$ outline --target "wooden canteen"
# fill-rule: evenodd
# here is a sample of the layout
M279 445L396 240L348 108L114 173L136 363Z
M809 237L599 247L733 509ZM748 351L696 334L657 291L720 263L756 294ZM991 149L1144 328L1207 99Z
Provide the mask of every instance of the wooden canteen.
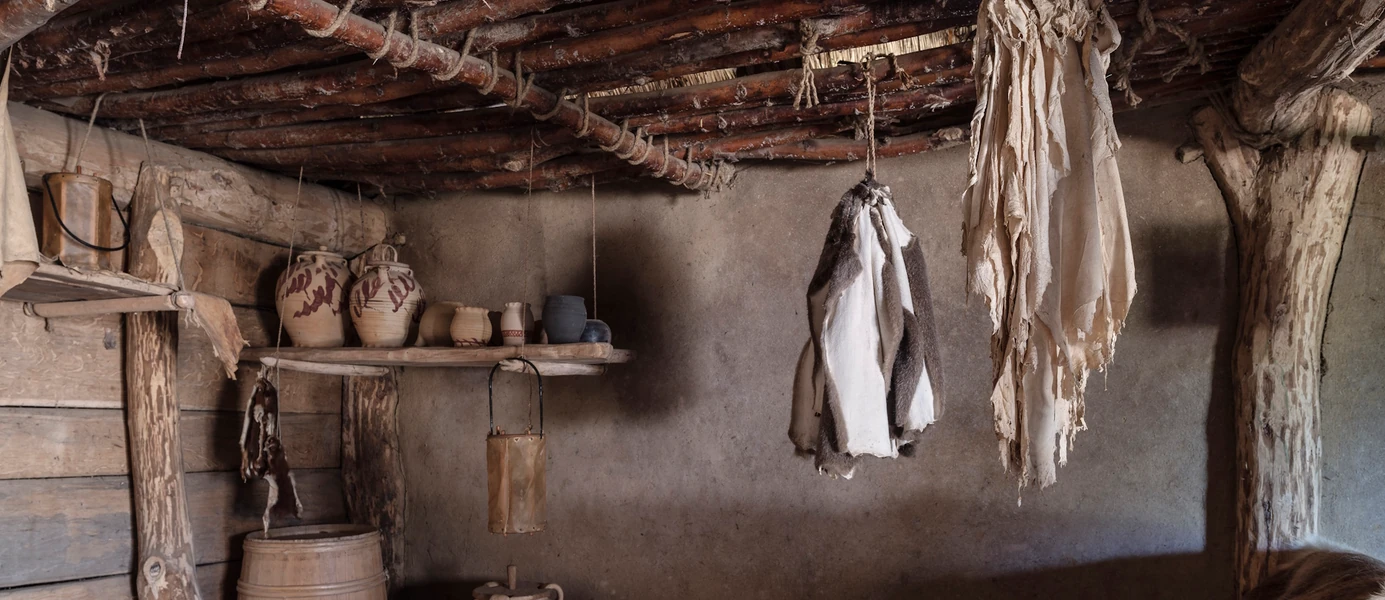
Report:
M543 429L543 390L542 379L536 366L527 359L517 358L532 370L538 380L539 400L539 434L530 433L532 426L523 434L506 434L496 428L494 420L493 386L495 373L502 367L498 364L491 369L488 382L490 429L486 442L487 456L489 532L499 534L542 532L546 524L546 445Z

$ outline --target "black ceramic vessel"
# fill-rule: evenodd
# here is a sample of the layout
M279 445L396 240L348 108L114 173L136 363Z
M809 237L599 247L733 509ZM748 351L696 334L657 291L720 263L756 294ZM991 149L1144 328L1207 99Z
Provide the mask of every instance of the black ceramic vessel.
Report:
M580 341L586 343L610 343L612 339L612 333L610 327L604 321L598 320L587 320L584 330L581 335Z
M574 343L579 341L586 326L587 316L584 297L556 295L547 297L543 311L543 325L550 344Z

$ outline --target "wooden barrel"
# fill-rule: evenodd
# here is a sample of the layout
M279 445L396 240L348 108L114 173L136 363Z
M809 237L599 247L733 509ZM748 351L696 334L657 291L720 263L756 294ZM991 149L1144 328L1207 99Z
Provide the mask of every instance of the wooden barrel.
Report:
M387 600L387 577L382 564L380 534L371 527L354 525L317 525L274 529L250 534L245 541L241 572L237 588L240 600Z

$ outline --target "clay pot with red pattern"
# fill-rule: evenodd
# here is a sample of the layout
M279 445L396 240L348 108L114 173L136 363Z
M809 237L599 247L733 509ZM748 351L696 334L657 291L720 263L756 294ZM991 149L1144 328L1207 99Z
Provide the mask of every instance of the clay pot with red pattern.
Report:
M350 316L364 347L403 347L417 324L425 307L424 294L408 265L395 261L373 261L368 263L349 293Z
M349 320L346 303L346 290L350 282L350 272L345 258L323 248L317 251L302 252L278 279L275 298L277 312L293 346L313 348L341 347L345 342Z

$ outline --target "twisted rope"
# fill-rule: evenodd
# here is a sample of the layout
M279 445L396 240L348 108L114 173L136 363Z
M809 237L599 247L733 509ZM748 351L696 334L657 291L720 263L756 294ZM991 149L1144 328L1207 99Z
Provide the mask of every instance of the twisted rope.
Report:
M558 115L561 110L565 101L566 96L570 93L570 89L566 88L562 88L557 94L557 100L553 109L544 113L537 113L531 112L531 116L540 121L547 121Z
M379 49L373 52L367 52L367 56L373 60L377 61L386 55L392 46L393 39L392 37L397 25L398 14L398 10L394 10L389 13L388 22L385 31L384 41Z
M621 152L619 149L613 150L615 156L623 160L630 160L633 156L645 131L644 126L636 129L633 136L629 151L627 152Z
M490 54L490 58L488 64L488 74L487 79L482 87L478 91L483 95L490 95L499 81L498 54L494 49Z
M659 169L654 173L654 177L661 178L666 173L670 163L669 139L666 134L663 139L663 160Z
M1133 92L1131 80L1134 62L1142 47L1154 39L1160 29L1169 32L1185 44L1188 54L1185 59L1164 73L1162 77L1165 82L1170 81L1189 66L1198 65L1203 75L1211 69L1205 49L1199 40L1194 35L1175 23L1156 19L1149 7L1147 0L1138 0L1137 17L1141 27L1140 35L1122 48L1120 57L1116 60L1112 70L1116 80L1114 88L1124 92L1130 107L1136 107L1143 99Z
M329 37L336 32L350 15L356 0L347 0L346 6L341 7L331 23L326 28L319 30L312 29L304 27L304 31L311 36L319 38Z
M799 21L798 26L801 40L800 45L800 55L802 63L801 76L793 105L796 110L803 108L811 108L821 103L816 89L814 72L809 63L808 56L818 54L821 50L817 43L821 35L815 23L811 20L806 19Z
M613 152L623 144L625 136L628 132L629 119L622 120L621 130L616 141L609 146L598 144L599 147L604 151L609 152Z
M590 117L591 113L590 108L590 98L588 92L583 92L581 99L581 107L583 114L580 128L575 135L579 138L585 138L591 131Z
M417 15L418 11L414 11L410 17L410 26L411 48L409 56L403 61L396 63L391 61L391 64L397 68L407 68L412 67L418 58L421 44L418 29L418 20Z

